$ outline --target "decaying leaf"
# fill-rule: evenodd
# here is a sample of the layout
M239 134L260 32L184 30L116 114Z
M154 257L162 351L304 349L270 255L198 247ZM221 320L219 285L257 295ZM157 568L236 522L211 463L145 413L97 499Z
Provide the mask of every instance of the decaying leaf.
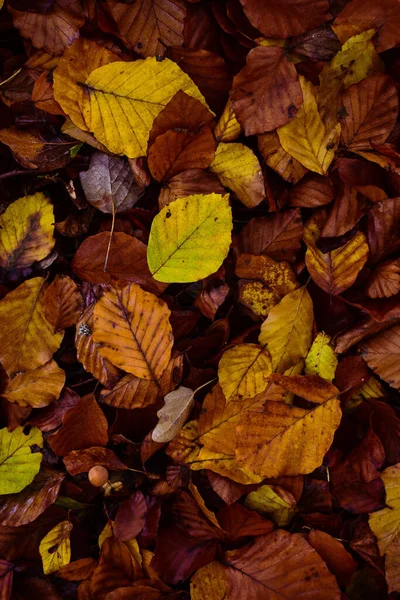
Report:
M25 435L22 427L18 427L11 432L4 428L0 430L0 495L18 493L31 483L37 473L39 472L42 456L40 452L32 452L32 446L36 445L43 448L43 438L40 430L36 428L32 428L27 436Z
M338 361L336 355L330 344L330 337L323 332L319 332L313 342L311 347L305 359L305 374L310 375L317 375L329 381L333 381Z
M194 405L194 390L180 385L177 389L167 394L164 398L165 405L157 412L159 420L155 428L152 433L152 439L159 443L163 443L171 441L179 432L189 415Z
M70 536L73 526L69 521L63 521L55 526L42 540L40 544L39 549L42 558L43 570L45 574L53 573L69 563L71 557Z
M22 372L18 373L11 379L7 383L6 389L2 392L2 396L6 398L9 402L14 402L22 406L31 406L35 408L40 408L48 405L59 397L65 382L65 372L59 368L55 360L51 360L38 368L31 371Z
M373 337L362 345L362 355L368 366L384 380L396 389L400 387L398 364L400 350L399 349L400 327L397 325Z
M290 523L296 512L296 502L293 496L288 492L282 488L268 485L263 485L246 496L244 504L248 509L255 510L262 514L270 514L275 523L280 527L284 527Z

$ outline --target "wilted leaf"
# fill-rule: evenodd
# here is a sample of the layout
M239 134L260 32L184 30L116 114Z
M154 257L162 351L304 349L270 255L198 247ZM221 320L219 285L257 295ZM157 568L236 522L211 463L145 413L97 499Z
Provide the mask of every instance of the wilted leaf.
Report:
M214 130L214 135L218 143L219 142L231 142L238 138L242 132L242 128L237 120L230 101L228 101L222 114Z
M0 266L7 270L27 268L36 261L44 259L52 250L55 242L53 237L54 225L53 207L48 198L42 192L21 198L12 203L0 217Z
M21 371L25 371L42 366L51 359L53 354L61 344L62 337L61 333L56 333L46 319L43 306L45 289L45 281L41 276L26 281L0 301L0 329L2 333L2 343L0 347L0 361L9 375Z
M305 375L317 375L327 380L332 382L335 376L335 373L338 362L336 355L330 344L330 336L329 336L323 332L319 332L314 340L305 360Z
M267 165L280 175L283 179L291 183L297 183L305 174L307 170L301 163L290 155L282 146L278 135L276 131L258 136L258 146L263 158Z
M44 537L40 543L39 549L42 559L44 573L47 574L57 571L62 567L70 562L71 555L70 536L73 525L68 521L63 521L57 525Z
M116 366L140 378L158 380L162 375L169 362L173 340L172 330L169 321L170 312L165 302L148 292L144 292L137 284L131 284L121 289L109 289L97 303L94 309L93 339L97 343L100 354Z
M70 151L77 143L59 135L55 135L51 133L47 133L34 129L18 129L14 127L0 130L0 141L10 147L16 159L23 167L27 168L38 169L39 172L55 170L63 167L70 162L72 158Z
M260 134L284 125L295 115L302 102L302 92L295 67L287 58L283 48L275 47L260 47L250 50L246 60L246 65L234 78L231 94L231 102L237 118L243 128L246 135Z
M368 366L384 380L396 389L400 388L400 373L398 367L400 356L400 326L397 325L387 330L382 332L368 340L362 346L362 355Z
M305 358L310 347L312 339L313 309L312 301L306 288L302 287L286 295L281 302L270 310L267 318L262 325L259 337L260 344L267 347L272 360L273 370L281 372L299 362L300 358Z
M326 174L333 159L339 142L340 134L340 124L328 128L324 123L318 110L317 99L317 89L303 77L299 77L303 96L303 103L292 121L279 128L277 132L283 148L294 158L307 168L322 175Z
M259 255L264 254L275 260L286 260L290 262L294 262L297 252L300 248L302 237L302 225L300 209L292 209L264 217L257 217L250 220L240 233L240 248L243 253Z
M346 117L342 121L342 139L345 145L353 150L368 150L373 149L373 144L382 144L386 141L396 122L398 111L398 94L395 86L387 76L378 74L367 78L349 87L343 95L343 105L346 111Z
M39 472L42 456L40 452L36 452L32 453L31 446L35 445L43 448L43 438L40 430L36 428L32 428L28 435L24 435L22 427L18 427L11 432L4 428L0 430L0 495L18 493L31 483L38 472Z
M195 195L179 199L165 207L153 220L147 253L147 258L150 270L156 281L173 282L190 282L199 280L215 272L220 266L227 255L231 239L232 219L228 195L209 194L207 195Z
M262 412L254 406L242 413L236 426L237 436L237 448L236 453L239 463L256 473L265 477L274 477L311 473L316 467L321 465L324 456L332 442L334 433L340 422L341 417L340 402L337 397L338 391L332 384L315 376L290 376L274 375L270 379L288 391L292 392L315 404L315 408L310 410L289 405L285 402L268 399L268 391L264 393L265 399Z
M255 344L238 344L224 352L219 363L218 371L219 381L227 401L226 402L251 398L264 391L268 384L267 376L272 372L272 367L271 358L268 350Z
M159 420L151 435L153 440L159 443L169 442L178 434L188 417L194 405L194 390L180 385L176 390L170 392L164 398L165 404L157 413Z
M65 382L65 372L59 368L57 364L53 359L47 363L31 371L21 372L15 374L13 378L8 381L6 388L1 395L6 398L9 402L14 402L21 406L30 406L34 408L44 407L59 398L60 394Z
M247 495L245 499L244 505L251 510L255 510L261 514L270 514L275 523L280 527L284 527L290 523L296 512L296 502L291 493L280 487L267 485L262 485L256 490Z
M134 51L144 56L152 57L164 54L167 46L179 46L183 44L183 34L184 20L186 16L186 4L181 0L141 0L132 4L114 0L108 0L112 16L117 24L119 33L126 39Z
M333 295L337 295L349 288L353 284L368 258L369 250L365 235L359 231L346 243L342 246L325 254L317 247L317 243L320 233L319 227L316 219L311 219L306 225L304 229L304 239L307 245L307 250L305 258L307 268L313 280L327 293Z
M44 309L46 318L51 325L58 331L75 325L79 318L83 310L83 300L80 292L77 286L70 277L66 276L58 275L45 291L44 302Z
M396 259L391 261L387 261L378 265L372 273L368 281L366 289L366 294L371 298L381 298L390 297L398 293L400 286L400 261Z
M146 155L147 143L153 121L180 88L191 96L205 102L198 89L187 75L174 63L166 59L162 63L153 58L149 58L143 61L139 60L127 63L117 62L100 67L91 73L85 82L84 89L87 93L80 98L79 104L88 129L93 132L96 138L115 154L125 154L130 158Z
M240 201L249 208L256 206L264 199L266 195L263 176L260 164L257 158L250 148L242 144L234 143L226 144L222 142L218 144L215 154L215 157L210 166L210 170L217 175L223 185L233 191Z

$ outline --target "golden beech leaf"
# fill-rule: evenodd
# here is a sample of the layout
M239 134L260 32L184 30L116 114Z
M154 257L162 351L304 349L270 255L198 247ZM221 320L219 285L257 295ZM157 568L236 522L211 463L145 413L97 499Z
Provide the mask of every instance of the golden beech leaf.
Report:
M272 367L271 358L268 351L255 344L249 344L245 343L236 345L224 352L220 360L218 368L218 377L227 402L251 398L264 391L268 384L267 376L272 372Z
M85 93L78 101L88 130L112 153L134 158L146 155L147 144L153 121L178 91L181 90L206 104L204 98L190 78L178 66L167 58L160 62L153 58L126 63L119 61L95 69L87 78L83 87Z
M366 287L366 294L371 298L386 298L397 294L400 288L400 259L396 259L392 261L387 261L378 265L371 274Z
M339 392L337 388L325 380L316 376L287 376L275 374L270 380L289 391L316 405L313 409L305 409L279 401L268 399L268 390L263 394L264 400L262 411L255 405L242 412L236 425L237 439L236 455L240 465L262 476L272 478L283 476L290 476L309 473L322 464L323 458L332 443L334 434L341 420L340 402L337 396Z
M261 281L241 279L238 283L239 289L239 302L256 314L264 319L268 316L269 312L274 306L280 302L281 297L268 286Z
M317 99L317 90L312 83L300 76L300 82L303 94L303 103L293 120L277 130L280 142L285 151L307 168L322 175L326 175L333 159L339 142L340 134L340 123L327 129L318 110Z
M41 366L48 362L61 344L62 334L56 333L45 317L44 308L45 280L41 276L26 281L17 288L7 294L5 298L0 301L0 328L2 339L0 347L0 361L9 376L19 371L28 371Z
M44 300L44 305L45 315L49 323L58 331L59 331L76 324L83 310L83 301L82 296L76 284L70 277L62 275L57 275L53 281L46 290Z
M286 295L281 302L270 310L267 318L262 325L259 337L259 343L263 346L267 347L272 359L273 370L281 372L298 363L300 359L305 358L312 342L313 306L311 298L306 288L302 287Z
M75 125L71 120L67 118L61 128L62 133L63 133L78 141L83 142L96 149L102 152L107 152L107 148L105 146L95 139L95 137L88 132L82 130Z
M54 225L53 207L46 195L42 193L37 193L19 199L12 203L0 217L0 266L7 270L22 269L31 266L34 262L44 259L53 249L55 242L53 237Z
M70 536L73 526L69 521L63 521L52 528L46 536L40 542L39 550L42 560L44 574L49 574L57 571L65 565L69 564L71 556Z
M275 523L280 527L284 527L289 524L296 512L296 501L292 494L279 486L263 485L256 490L247 495L244 502L244 507L255 510L261 514L270 514Z
M349 149L356 150L373 150L373 144L382 144L386 141L396 122L399 105L396 87L390 78L382 74L378 74L367 78L349 87L343 95L343 105L346 111L346 116L342 121L342 140Z
M95 305L94 312L93 339L97 343L100 354L118 367L140 378L157 380L161 377L169 362L173 343L172 329L169 321L170 311L165 302L148 292L143 291L138 284L131 284L119 289L109 289Z
M307 170L297 159L292 157L283 147L276 131L258 136L258 147L264 160L269 167L279 174L282 178L291 183L297 183L305 174Z
M65 374L64 370L60 369L54 360L50 360L48 363L31 371L27 371L22 373L18 373L11 379L7 383L6 389L2 392L2 396L6 398L9 402L14 402L22 406L30 406L34 408L38 408L46 406L55 400L59 398L60 394L65 382Z
M237 257L235 273L239 277L249 279L261 279L276 295L278 299L293 291L299 287L294 274L289 264L283 261L277 262L265 255L259 255L241 254Z
M223 112L214 130L214 135L218 143L219 142L231 142L238 138L242 132L242 128L237 120L231 104L230 100L228 100Z
M23 428L19 426L10 433L7 428L0 429L0 495L19 493L31 483L39 471L43 455L39 452L32 452L31 447L35 445L43 448L43 437L41 431L35 427L31 428L28 435L24 434Z
M310 275L317 285L323 289L326 293L333 295L337 295L352 286L358 275L368 259L369 249L365 235L360 230L346 243L342 246L336 249L326 253L322 253L318 248L316 243L320 235L320 231L317 220L314 216L308 222L304 228L304 240L307 246L305 258L306 265Z
M363 359L372 370L391 386L400 390L400 373L398 367L400 356L400 325L397 325L374 336L361 345L361 350Z
M191 600L225 600L230 597L229 594L229 586L226 574L226 567L220 563L215 561L208 564L200 568L191 579L190 584L190 594Z
M334 378L336 369L338 362L336 355L330 344L330 336L329 336L323 332L319 332L314 340L305 360L305 375L317 375L331 382Z
M177 389L170 392L164 398L164 405L157 413L159 420L151 435L152 439L159 443L165 443L170 441L178 434L189 415L194 405L194 390L180 385Z
M227 144L222 142L218 144L215 154L215 157L210 166L210 170L217 175L223 185L233 191L240 201L249 208L255 207L264 199L266 195L263 176L260 164L256 156L249 147L238 143L231 143Z
M400 591L400 581L398 568L399 564L400 528L400 463L383 470L381 477L384 484L386 493L385 508L369 515L369 526L377 538L380 554L385 557L386 574L389 587L389 592Z
M206 277L217 271L228 254L231 241L232 215L228 195L211 194L205 195L198 194L176 200L165 207L156 216L152 223L147 251L147 258L150 271L156 281L180 283L197 281Z
M64 111L70 118L73 124L83 131L88 131L80 106L85 92L81 84L85 81L92 71L104 65L121 60L118 56L106 48L100 46L93 41L83 38L79 38L66 50L58 63L53 75L54 97Z

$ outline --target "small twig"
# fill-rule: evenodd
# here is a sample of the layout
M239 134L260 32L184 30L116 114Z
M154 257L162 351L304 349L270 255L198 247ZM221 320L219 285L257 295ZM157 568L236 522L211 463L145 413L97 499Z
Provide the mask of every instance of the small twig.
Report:
M19 170L11 171L6 173L0 174L0 180L15 176L28 174L37 173L38 173L37 169L31 169L29 170Z

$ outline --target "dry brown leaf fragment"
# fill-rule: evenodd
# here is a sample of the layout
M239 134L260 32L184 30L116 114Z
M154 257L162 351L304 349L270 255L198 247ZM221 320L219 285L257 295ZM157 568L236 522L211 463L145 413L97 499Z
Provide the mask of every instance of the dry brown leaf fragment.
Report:
M50 324L58 331L68 328L76 324L83 310L83 299L78 287L70 277L61 275L57 275L53 281L46 290L44 300L44 308L46 317Z
M64 385L66 376L64 370L60 369L55 360L51 360L44 365L33 370L17 373L12 379L8 380L6 388L1 394L10 402L14 402L22 406L30 406L34 408L40 408L48 405L59 398L62 389Z
M363 343L361 347L362 356L369 367L391 386L397 389L400 388L400 382L398 364L400 357L400 326L396 325L378 334Z
M194 405L194 390L180 385L177 389L170 392L164 397L164 405L157 413L159 420L151 435L153 440L159 443L163 443L171 441L179 432L189 415Z
M275 131L267 133L258 136L258 147L266 164L277 173L286 181L296 184L307 173L307 169L295 158L292 157L282 146L278 135Z
M366 287L366 294L371 298L379 298L390 297L397 294L400 289L400 260L398 259L387 261L378 265L371 274Z

